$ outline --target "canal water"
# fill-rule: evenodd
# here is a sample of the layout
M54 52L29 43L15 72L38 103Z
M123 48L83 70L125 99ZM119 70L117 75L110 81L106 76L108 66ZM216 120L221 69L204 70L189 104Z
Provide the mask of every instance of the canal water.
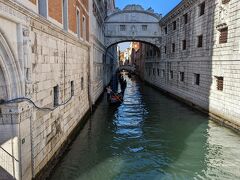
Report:
M191 109L183 104L163 95L158 91L132 78L132 81L126 77L128 83L124 98L124 102L119 106L112 107L108 105L104 97L94 113L73 143L66 154L57 166L50 178L52 180L90 180L147 179L153 180L166 179L214 179L218 180L225 179L240 179L240 136L232 131L217 124L209 120L209 117Z

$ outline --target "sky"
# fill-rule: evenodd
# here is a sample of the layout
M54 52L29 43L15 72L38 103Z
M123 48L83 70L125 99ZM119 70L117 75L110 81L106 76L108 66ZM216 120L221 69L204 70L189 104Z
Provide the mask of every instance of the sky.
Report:
M143 8L148 9L149 7L153 8L155 12L163 15L163 16L165 15L172 10L175 6L181 2L181 0L115 0L116 6L117 7L121 9L123 9L126 5L131 4L138 4L142 6ZM129 48L129 43L122 43L120 44L119 44L121 51L125 50L128 46Z
M137 4L142 5L143 8L148 9L150 7L152 7L155 11L155 12L163 15L163 16L167 14L170 11L178 4L182 1L180 0L115 0L116 6L117 7L121 9L123 9L126 5L131 4Z

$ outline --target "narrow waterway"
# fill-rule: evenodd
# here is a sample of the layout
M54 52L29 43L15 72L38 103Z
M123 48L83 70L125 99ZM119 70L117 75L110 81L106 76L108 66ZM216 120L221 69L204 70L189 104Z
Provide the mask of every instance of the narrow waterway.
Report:
M54 171L50 179L55 180L100 180L123 179L181 179L185 180L190 179L214 179L218 180L223 179L240 179L240 136L232 131L213 122L206 116L174 100L163 95L156 90L136 80L127 78L127 88L125 92L124 102L118 107L112 107L108 105L104 97L96 110Z

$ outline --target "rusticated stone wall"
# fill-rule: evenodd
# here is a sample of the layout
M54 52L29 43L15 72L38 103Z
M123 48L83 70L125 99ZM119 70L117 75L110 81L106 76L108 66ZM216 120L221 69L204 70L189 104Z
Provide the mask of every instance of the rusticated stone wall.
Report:
M89 55L90 51L90 46L88 42L71 33L66 32L59 26L31 11L30 11L20 4L13 1L0 2L0 20L1 24L0 31L0 91L1 89L0 98L6 101L13 99L14 105L10 104L0 104L0 156L1 162L0 177L21 179L28 180L37 175L56 154L60 150L70 134L79 123L90 107L89 100L89 88L88 84L90 75ZM33 103L28 100L15 101L14 98L29 98ZM57 98L57 104L53 103ZM35 103L39 108L34 107ZM54 87L58 87L56 92Z
M150 57L146 55L149 50L149 46L145 53L145 80L154 85L172 94L181 98L191 104L199 107L207 111L213 116L232 128L240 130L240 112L239 108L240 102L239 88L240 82L240 52L239 43L240 23L239 16L240 8L238 0L231 0L226 2L221 0L200 0L193 0L195 1L184 0L174 9L160 21L162 32L162 36L161 57ZM204 7L204 14L200 13L201 6ZM187 18L184 17L187 13Z

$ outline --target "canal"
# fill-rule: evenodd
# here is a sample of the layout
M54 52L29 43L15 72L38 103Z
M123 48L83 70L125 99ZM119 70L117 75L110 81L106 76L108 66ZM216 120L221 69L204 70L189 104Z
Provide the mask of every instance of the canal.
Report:
M170 98L163 95L158 91L132 78L132 81L126 77L128 85L125 93L124 102L118 107L113 107L108 105L105 98L103 98L92 116L59 163L50 178L52 180L100 180L123 179L211 179L240 179L240 136L232 131L217 124L209 120L209 117L198 112Z

